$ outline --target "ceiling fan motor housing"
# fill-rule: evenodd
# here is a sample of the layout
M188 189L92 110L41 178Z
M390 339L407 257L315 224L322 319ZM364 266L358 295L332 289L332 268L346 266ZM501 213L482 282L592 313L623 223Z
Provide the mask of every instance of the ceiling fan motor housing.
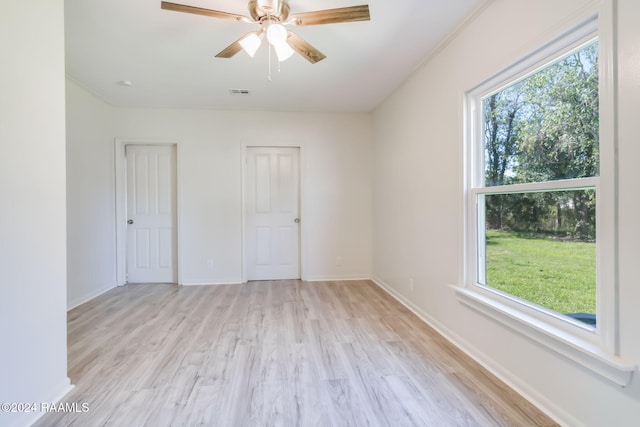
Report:
M261 21L268 17L274 18L282 22L287 20L290 10L289 5L287 0L250 0L248 6L251 17L256 21Z

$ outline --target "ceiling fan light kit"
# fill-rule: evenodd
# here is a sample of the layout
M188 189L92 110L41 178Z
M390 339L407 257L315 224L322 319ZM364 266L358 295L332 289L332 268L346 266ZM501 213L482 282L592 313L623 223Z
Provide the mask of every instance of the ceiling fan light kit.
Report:
M263 36L262 32L257 33L253 32L254 33L250 33L241 39L239 42L242 48L250 57L254 57L254 56L261 44Z
M289 58L293 55L294 51L287 43L288 33L284 26L278 23L269 22L266 32L268 41L274 48L279 61L281 62Z
M231 58L241 50L245 51L249 56L253 57L259 48L265 33L269 44L273 47L280 62L286 60L296 52L313 64L323 60L326 56L295 33L286 29L287 25L302 26L361 21L369 21L370 17L368 5L363 5L332 9L321 10L290 15L289 0L249 0L248 6L250 17L219 11L174 3L161 1L161 9L182 12L257 24L261 26L260 30L246 34L216 55L217 58Z

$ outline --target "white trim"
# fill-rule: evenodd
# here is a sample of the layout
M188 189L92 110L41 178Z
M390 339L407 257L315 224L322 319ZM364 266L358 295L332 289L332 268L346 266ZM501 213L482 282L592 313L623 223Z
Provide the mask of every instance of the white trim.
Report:
M370 275L337 276L330 275L318 275L303 279L299 279L300 281L307 282L324 282L335 281L346 282L357 281L372 280ZM231 285L238 285L248 283L250 282L237 279L231 279L227 280L221 280L197 282L186 282L181 285L185 286L208 286ZM286 279L289 280L297 280L295 279ZM268 282L272 280L264 280Z
M48 394L47 398L43 399L38 402L30 402L39 405L42 403L58 403L64 399L75 387L75 386L71 384L70 378L66 377L59 386L55 388L52 392ZM30 426L34 424L43 416L48 412L39 412L24 413L23 420L19 417L13 421L12 426Z
M197 282L188 282L182 283L182 286L209 286L232 285L239 285L243 283L241 279L234 278L236 279L222 280L209 281Z
M115 230L116 266L116 286L122 286L126 284L126 228L118 225L126 223L126 181L125 142L116 138L114 145L115 192Z
M247 275L246 268L247 270L246 253L246 228L247 216L245 211L246 207L246 190L247 158L247 148L248 144L242 144L240 156L241 158L241 200L240 204L241 218L241 242L240 249L241 271L241 282L243 283L247 282Z
M83 304L92 300L118 286L116 285L107 285L107 286L99 289L89 294L79 297L68 303L67 312L72 310Z
M182 276L181 255L182 251L181 232L181 189L180 146L178 142L174 141L169 141L158 138L115 138L114 145L115 189L115 207L116 211L115 215L116 245L116 282L117 286L122 286L126 284L126 229L125 225L126 221L126 166L125 147L128 145L155 145L159 146L168 145L175 146L176 154L176 234L177 241L176 246L177 272L178 284L182 284Z
M542 182L516 184L485 187L475 187L470 190L477 194L509 194L518 193L541 192L547 192L567 190L574 190L593 189L597 187L599 183L599 177L592 177L588 178L580 178Z
M580 338L579 334L569 333L564 329L555 327L548 322L542 321L520 310L515 309L501 301L466 288L452 286L462 303L514 330L521 334L541 343L546 347L597 374L621 387L625 387L630 384L637 367L634 363L607 353L596 344Z
M563 408L533 388L526 382L521 380L485 354L459 335L431 316L397 291L391 286L379 278L372 278L371 281L413 313L425 323L434 329L451 343L474 360L523 397L559 424L569 426L583 426L578 420Z
M359 275L349 275L345 276L335 275L313 275L308 277L303 281L312 282L338 281L355 281L372 280L371 275Z
M600 115L600 183L596 200L597 208L596 227L598 231L597 262L599 267L597 281L601 286L597 287L597 299L599 315L602 319L599 326L602 338L602 346L611 354L620 355L619 322L618 304L619 296L618 285L619 281L618 248L619 233L618 214L618 180L617 93L618 89L617 80L616 36L617 32L614 23L615 16L614 9L616 4L615 0L605 0L600 11L600 24L599 45L600 49L599 76L600 91L599 95ZM602 292L605 287L608 292Z

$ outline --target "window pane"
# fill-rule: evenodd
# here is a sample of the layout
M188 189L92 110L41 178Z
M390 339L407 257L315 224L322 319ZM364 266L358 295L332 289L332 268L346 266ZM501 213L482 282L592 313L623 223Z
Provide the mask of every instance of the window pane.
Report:
M482 100L483 122L485 186L504 185L598 176L599 161L598 44L594 42L519 82L487 97Z
M486 258L483 274L479 275L485 285L549 309L595 325L596 301L595 189L582 190L505 194L483 195L486 223L484 251L480 251Z

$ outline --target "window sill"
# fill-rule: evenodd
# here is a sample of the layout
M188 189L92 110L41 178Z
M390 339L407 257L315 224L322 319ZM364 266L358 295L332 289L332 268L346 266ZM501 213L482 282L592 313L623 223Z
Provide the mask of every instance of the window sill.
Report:
M461 287L453 286L460 301L471 308L495 320L558 353L616 384L622 387L628 386L636 369L636 365L628 361L605 352L595 344L553 326L521 311L476 291Z

